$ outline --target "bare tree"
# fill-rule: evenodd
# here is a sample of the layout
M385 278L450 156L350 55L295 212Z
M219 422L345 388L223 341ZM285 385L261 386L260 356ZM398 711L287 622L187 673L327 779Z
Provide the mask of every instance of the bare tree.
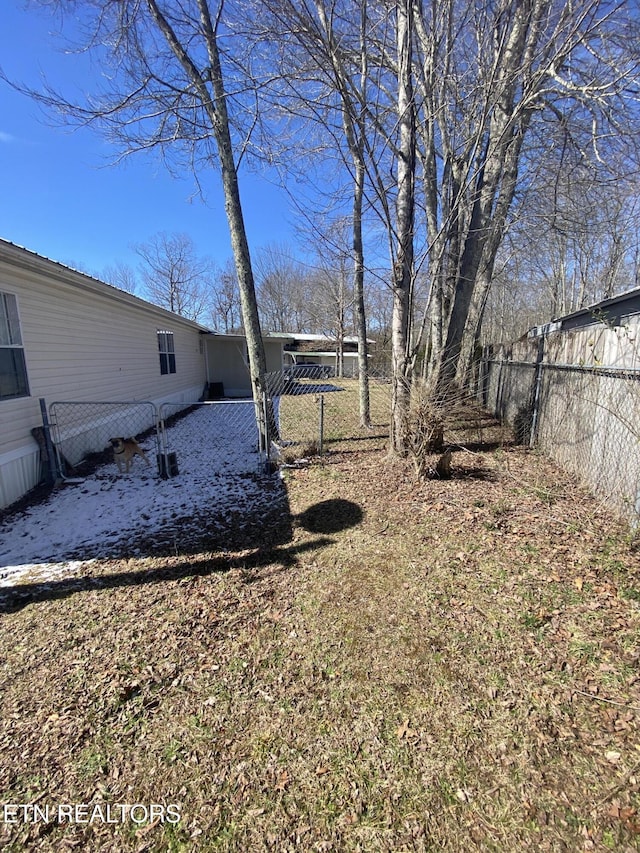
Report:
M213 297L211 307L212 324L215 329L228 333L238 333L242 331L240 298L236 272L233 260L229 260L222 269L214 272Z
M370 426L368 374L368 352L364 285L365 275L365 259L364 222L367 172L377 165L369 150L369 139L376 139L370 125L369 76L370 31L376 29L369 17L369 6L376 6L378 20L386 21L386 12L377 4L362 0L357 5L323 0L266 0L271 14L265 25L267 37L286 42L295 48L286 52L280 70L278 109L293 115L293 126L299 126L301 116L318 130L310 145L314 156L337 158L339 163L337 201L340 213L323 217L331 221L344 220L344 208L350 204L352 285L355 302L355 316L358 345L360 415L362 426ZM314 239L330 250L333 246L331 235L318 216L309 216Z
M425 329L428 337L426 364L439 393L463 383L480 329L504 236L513 225L515 203L541 179L537 166L549 151L569 147L582 159L605 167L638 117L627 106L636 102L638 59L632 52L639 26L632 3L599 0L498 0L494 3L454 0L425 3L420 0L301 0L297 3L271 0L228 0L215 8L209 0L87 0L97 25L88 44L111 46L114 59L113 83L95 102L72 115L100 123L127 152L159 145L165 153L186 152L196 171L215 162L220 166L256 394L263 388L263 358L254 283L238 191L237 170L254 132L253 118L266 132L259 142L278 136L283 124L269 107L285 93L299 151L302 119L311 117L324 134L309 141L337 167L328 181L342 191L351 181L350 204L354 227L352 244L356 293L362 280L362 217L374 214L385 224L391 259L394 447L402 452L402 426L408 406L411 379ZM614 288L626 253L619 228L600 257L582 253L582 282L595 266ZM414 310L416 287L425 271L430 285L429 310L421 319ZM426 230L427 261L424 265L418 242ZM250 109L250 96L263 112ZM261 27L263 14L271 29Z
M578 163L571 169L557 174L550 186L541 185L539 190L530 200L523 222L514 229L524 258L528 258L532 282L538 282L541 289L547 293L548 317L558 316L611 296L622 289L631 287L635 282L635 248L638 244L637 212L639 201L634 187L621 176L617 181L602 180L590 163ZM525 222L536 229L536 252L524 246L523 227Z
M145 242L135 245L134 249L142 261L140 273L145 289L145 295L153 302L173 312L194 320L201 321L204 317L212 289L212 264L209 258L199 257L192 239L186 234L169 234L161 232Z
M635 60L630 59L623 42L635 25L629 4L586 0L530 0L483 4L445 0L437 4L416 4L417 63L415 67L420 114L418 148L423 170L425 212L429 235L429 270L431 282L431 368L436 384L442 391L454 381L463 384L483 314L497 258L517 192L523 188L523 172L529 182L536 180L534 159L555 144L550 127L559 125L584 158L601 159L605 149L622 137L620 123L625 99L634 95L624 87L636 74Z
M229 231L238 280L254 400L261 402L265 387L265 360L251 262L239 190L238 166L246 147L246 136L233 139L232 118L241 119L252 96L248 92L255 88L255 81L248 77L236 88L237 95L227 90L224 78L242 76L237 54L245 48L242 38L234 38L233 17L236 7L233 2L202 0L110 0L87 0L82 5L82 22L87 34L81 49L95 52L103 66L110 64L101 91L92 91L81 105L52 90L28 93L60 111L71 121L96 125L120 148L123 157L136 151L160 148L168 163L179 162L183 154L196 175L216 164L220 171ZM76 4L71 0L56 0L55 7L76 17Z
M336 348L336 375L340 377L344 376L344 352L345 338L351 331L350 318L355 315L355 327L358 328L358 298L354 291L354 280L350 272L352 256L348 243L349 223L344 220L335 224L332 230L333 236L318 258L318 266L314 281L315 320L318 333L323 333L334 339ZM368 425L368 421L363 423L363 414L361 406L361 424Z
M138 281L136 271L129 265L122 262L117 262L106 267L103 271L100 277L106 282L112 285L130 293L135 293L138 288Z
M299 262L295 260L288 246L273 244L269 244L258 251L255 261L259 307L263 325L270 331L281 332L299 332L307 330L309 326L310 314L308 292L308 275Z
M321 44L331 70L332 84L338 96L344 138L350 159L350 166L353 180L352 207L353 288L358 346L359 402L361 425L367 427L371 425L368 373L368 351L366 313L364 289L365 263L363 232L363 218L365 197L366 163L368 64L368 2L361 0L359 7L359 29L354 56L350 57L341 47L333 26L334 16L329 16L322 1L316 0L316 8L322 31ZM342 344L344 324L344 301L340 298L341 316L339 324L339 376L343 368Z
M399 132L397 157L396 242L397 247L392 276L393 299L392 336L392 446L396 452L405 453L407 449L407 436L406 431L409 412L411 368L409 334L411 318L411 294L414 272L415 179L416 173L416 117L413 91L412 46L414 21L412 0L400 0L396 3L397 51L397 117Z
M499 253L483 321L481 338L484 343L513 340L533 325L540 324L599 301L636 285L636 259L640 236L637 213L639 202L636 173L618 159L610 149L604 163L588 158L567 137L568 128L547 128L547 137L536 146L535 180L525 180L526 190L517 196L511 215L511 224ZM534 158L529 154L526 159L532 163Z
M440 396L464 383L485 310L499 251L513 217L514 201L537 180L536 165L542 151L555 148L558 140L549 130L558 126L581 157L598 162L616 145L631 114L622 112L634 100L637 59L631 52L637 25L629 3L600 0L505 0L482 4L466 0L443 0L437 3L378 3L362 0L357 4L304 0L300 3L267 4L280 25L286 19L287 47L302 45L304 55L289 78L294 104L324 129L324 146L348 152L342 158L357 186L363 154L370 205L386 224L391 248L394 309L394 432L399 438L416 358L423 347L423 329L428 331L426 367ZM415 313L416 287L423 263L417 243L423 222L426 232L429 309L421 320ZM373 9L395 24L395 49L388 36L394 27L375 27ZM609 269L619 268L620 246L611 244ZM396 179L392 186L385 177L394 163Z
M391 357L391 328L392 306L388 287L382 276L387 270L381 272L376 276L370 275L366 290L368 329L368 335L375 343L371 361L373 365L373 370L387 376Z

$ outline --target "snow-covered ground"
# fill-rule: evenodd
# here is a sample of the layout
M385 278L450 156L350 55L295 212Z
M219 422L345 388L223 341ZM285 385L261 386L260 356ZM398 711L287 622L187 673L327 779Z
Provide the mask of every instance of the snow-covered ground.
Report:
M0 586L8 587L23 580L36 581L71 576L90 560L95 558L140 556L149 553L182 553L205 532L211 540L219 532L222 543L225 530L242 527L245 517L254 516L281 499L284 507L283 485L277 476L263 474L252 404L218 404L199 407L167 430L168 450L176 453L179 475L168 479L160 478L157 471L155 438L140 443L151 461L149 468L136 456L128 474L119 474L115 463L106 464L79 483L65 485L55 491L44 501L16 514L10 514L0 525Z

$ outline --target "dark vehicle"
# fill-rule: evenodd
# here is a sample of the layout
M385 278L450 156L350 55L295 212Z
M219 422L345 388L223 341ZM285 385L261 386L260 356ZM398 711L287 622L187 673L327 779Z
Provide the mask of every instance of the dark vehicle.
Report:
M290 379L325 379L333 376L334 372L332 366L310 363L299 363L286 368L284 371L286 377Z

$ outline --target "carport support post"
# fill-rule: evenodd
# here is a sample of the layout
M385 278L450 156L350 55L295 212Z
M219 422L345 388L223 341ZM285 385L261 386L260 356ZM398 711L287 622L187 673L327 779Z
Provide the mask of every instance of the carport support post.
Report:
M324 395L320 393L319 398L319 455L322 456L323 454L323 444L324 422Z
M39 401L43 425L43 432L47 457L47 484L52 485L59 481L61 477L58 467L56 455L51 437L50 423L48 417L46 402L44 398L40 398Z

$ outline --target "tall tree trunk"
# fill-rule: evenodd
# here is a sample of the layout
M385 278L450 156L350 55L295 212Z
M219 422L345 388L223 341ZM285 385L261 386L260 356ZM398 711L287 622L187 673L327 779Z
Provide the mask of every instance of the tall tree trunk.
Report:
M393 268L392 367L392 429L391 442L393 451L402 454L407 452L407 423L410 405L410 387L411 379L409 349L410 317L411 313L410 298L412 287L414 251L415 185L415 111L412 82L412 0L401 0L396 5L397 28L398 94L398 122L399 128L396 217L397 223L396 256Z
M524 111L519 120L511 129L502 150L499 169L500 179L496 202L492 205L491 222L482 245L482 252L479 265L476 269L474 285L471 302L469 306L464 330L461 338L454 383L461 388L465 387L469 379L473 356L491 284L496 258L502 239L508 212L514 199L519 174L518 165L526 129L530 120L530 112Z
M344 376L344 348L345 326L345 279L346 275L344 259L340 259L339 283L337 313L337 333L336 346L337 376L341 378Z
M337 91L340 96L343 128L354 171L352 218L352 237L354 268L353 273L353 286L356 316L356 332L358 339L358 369L360 424L364 427L371 427L366 312L364 293L364 246L362 228L366 169L365 165L364 142L366 132L365 119L368 106L366 102L368 75L367 44L367 0L360 0L360 104L354 97L347 82L343 65L330 21L327 16L324 4L316 1L315 6L327 39L328 50L334 73Z
M225 211L228 223L239 289L242 315L248 354L250 378L259 432L265 441L268 436L277 440L278 431L274 413L270 405L267 413L262 406L268 395L266 380L266 360L259 317L253 272L239 190L237 170L233 150L223 77L216 33L211 20L206 0L198 0L203 26L206 32L211 82L213 88L215 118L213 124L221 171L225 203Z
M357 127L359 133L358 140L350 144L355 168L353 207L354 293L356 313L356 330L358 341L358 370L360 425L365 428L371 427L367 330L364 290L363 205L366 173L364 157L364 140L366 132L365 123L368 75L367 40L367 0L361 0L360 7L360 89L362 101L358 115Z
M358 369L360 425L366 428L371 427L368 355L367 330L364 291L364 255L362 229L362 212L364 191L365 171L362 157L356 163L356 172L354 190L353 219L354 279L354 294L356 313L356 329L358 341Z
M277 438L277 426L273 411L266 415L263 405L266 394L266 362L258 312L254 280L240 197L221 62L216 29L212 20L208 0L197 0L201 26L210 67L203 71L197 66L156 0L147 0L149 11L173 53L191 82L196 97L207 114L215 139L222 180L226 213L237 275L243 320L248 352L250 378L258 428L264 443L268 435ZM209 82L213 90L210 95Z

